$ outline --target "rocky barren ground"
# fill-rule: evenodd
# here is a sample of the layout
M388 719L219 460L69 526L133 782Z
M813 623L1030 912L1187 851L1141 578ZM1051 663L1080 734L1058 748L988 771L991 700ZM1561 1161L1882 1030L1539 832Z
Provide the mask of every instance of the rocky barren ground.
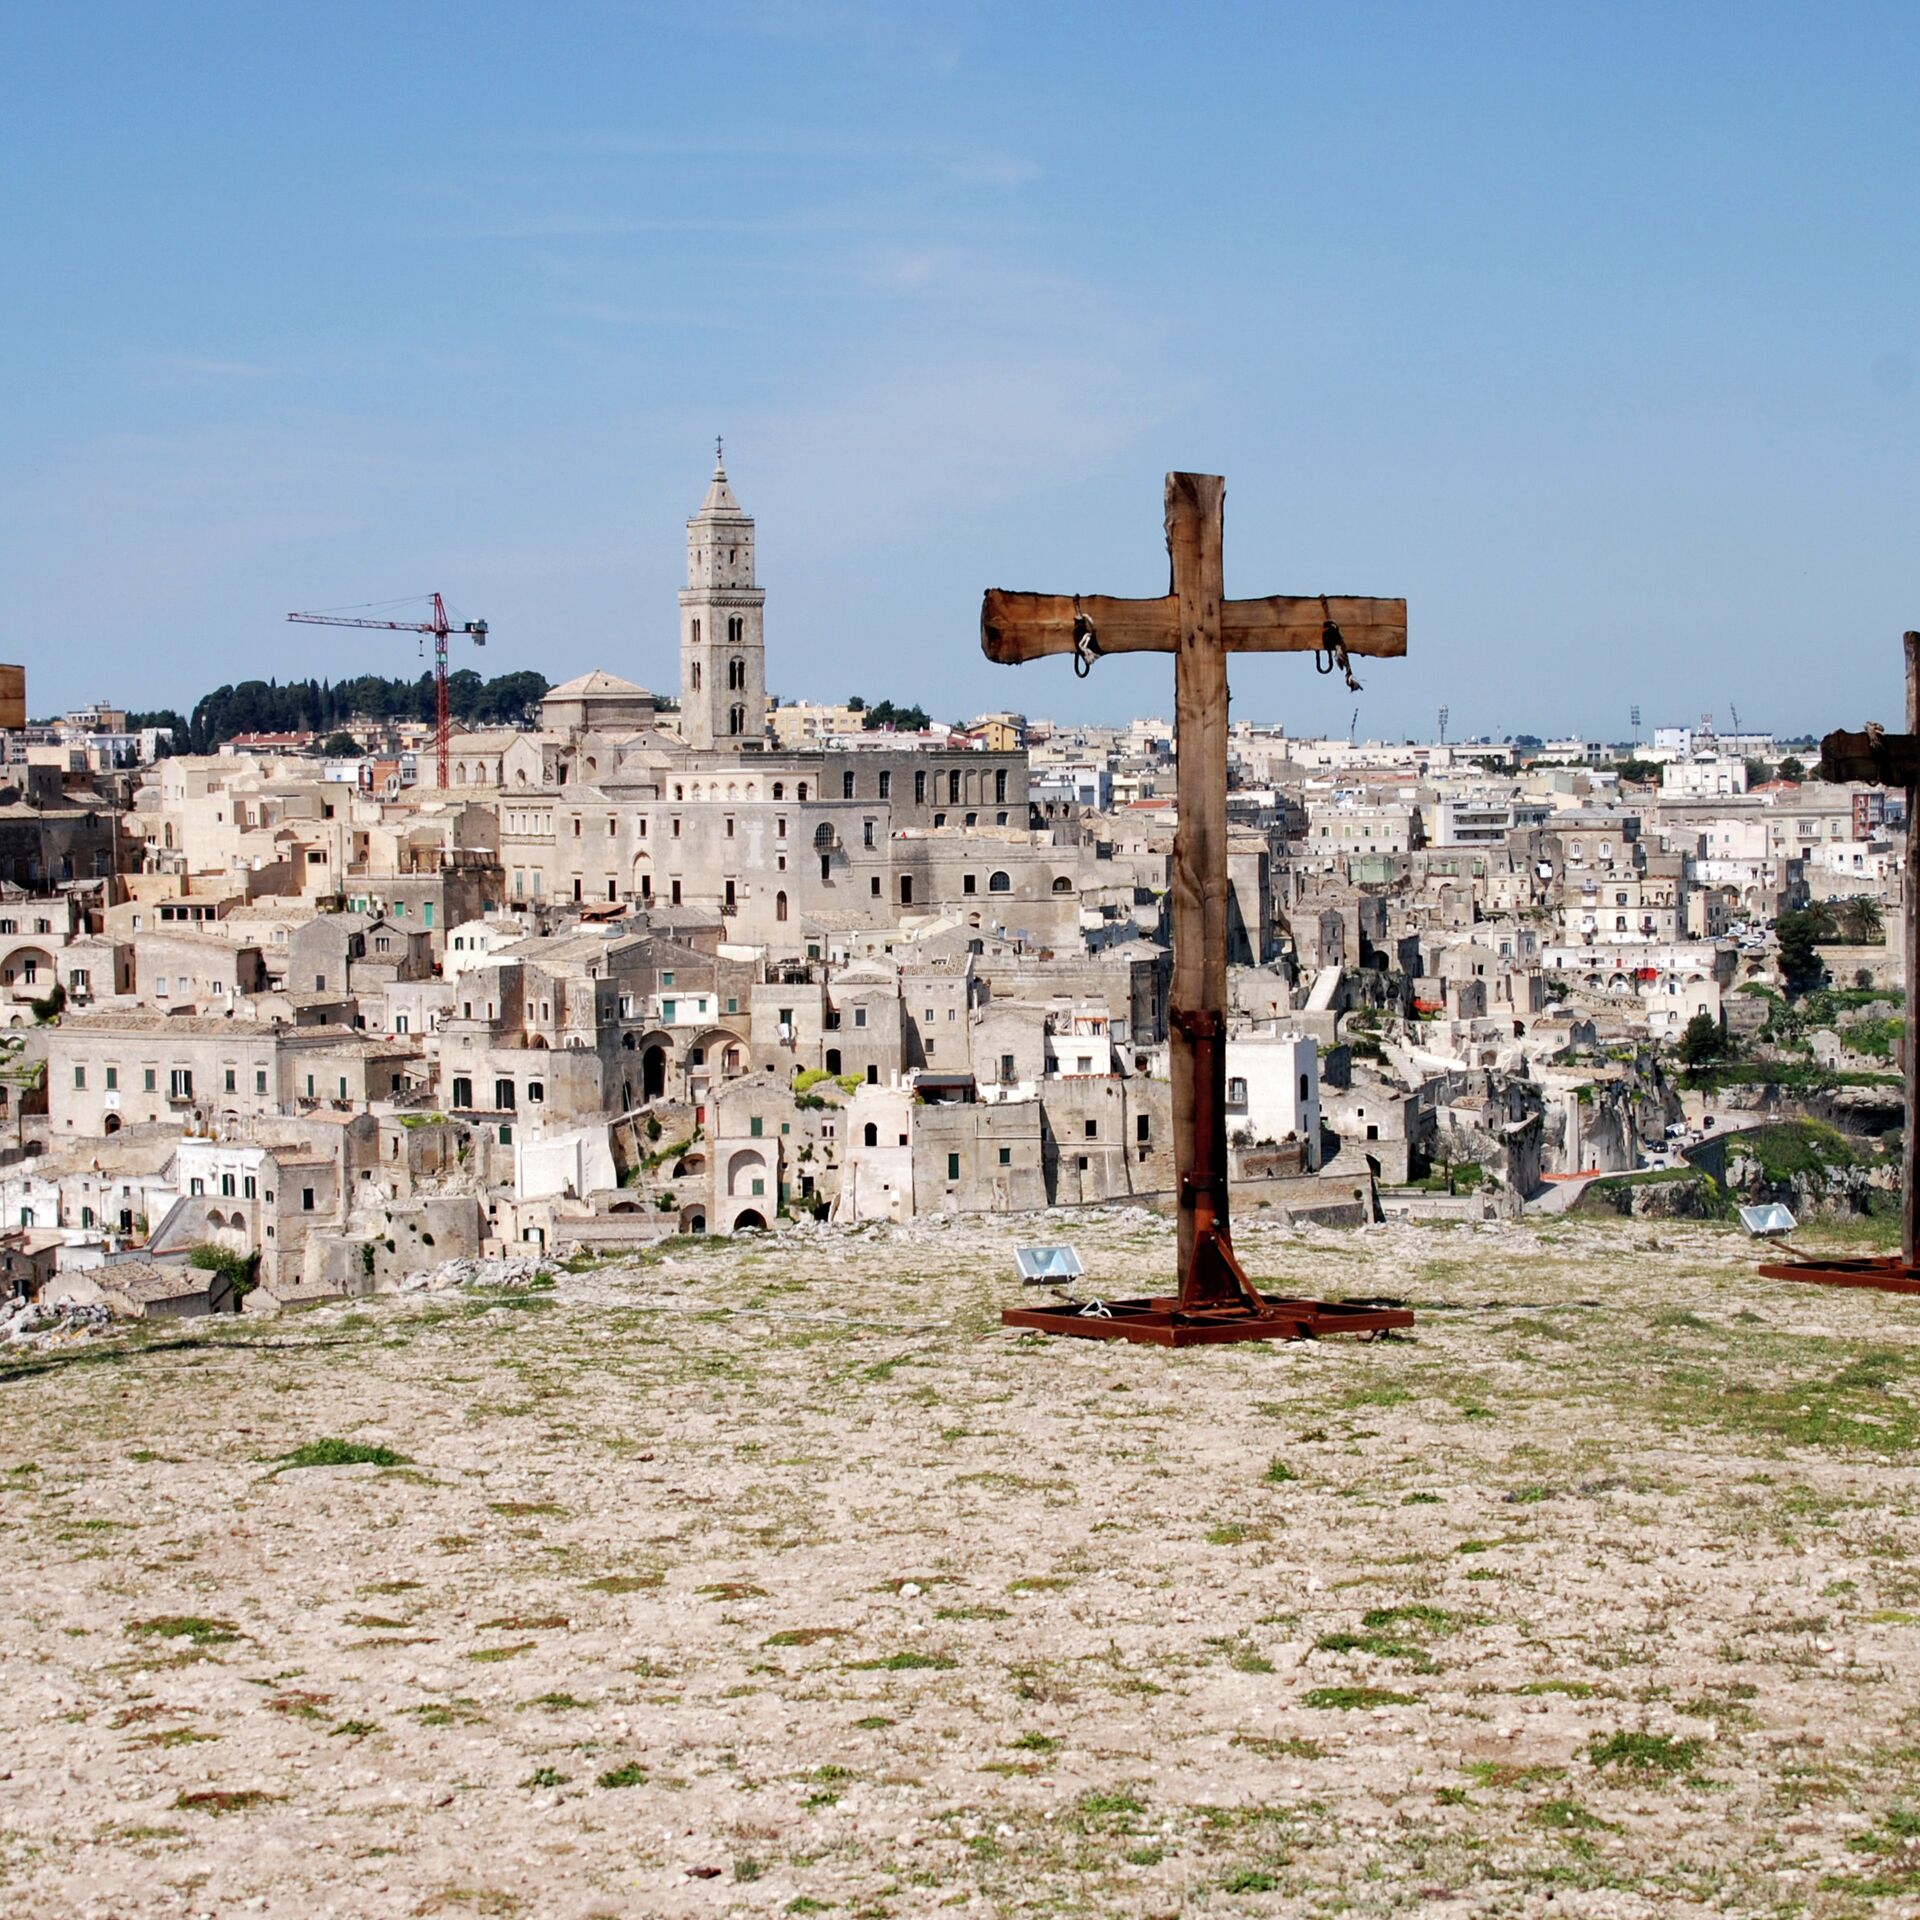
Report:
M508 1291L404 1297L9 1357L0 1368L0 1903L11 1916L924 1914L1858 1914L1920 1910L1920 1562L1914 1558L1920 1302L1759 1281L1748 1242L1710 1226L1569 1220L1524 1227L1242 1233L1250 1267L1299 1291L1400 1294L1423 1309L1411 1340L1169 1353L1007 1334L1011 1238L978 1225L693 1245ZM1124 1214L1026 1229L1079 1244L1102 1291L1156 1285L1171 1262L1167 1224Z

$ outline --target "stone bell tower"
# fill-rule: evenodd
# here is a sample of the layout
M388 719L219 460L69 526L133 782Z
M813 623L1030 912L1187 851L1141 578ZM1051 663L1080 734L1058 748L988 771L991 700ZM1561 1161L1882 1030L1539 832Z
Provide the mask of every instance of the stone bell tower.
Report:
M764 590L755 585L753 520L742 511L729 485L717 442L715 471L700 510L687 524L688 585L680 592L681 736L688 746L701 749L736 747L759 749L764 743L767 711L764 662Z

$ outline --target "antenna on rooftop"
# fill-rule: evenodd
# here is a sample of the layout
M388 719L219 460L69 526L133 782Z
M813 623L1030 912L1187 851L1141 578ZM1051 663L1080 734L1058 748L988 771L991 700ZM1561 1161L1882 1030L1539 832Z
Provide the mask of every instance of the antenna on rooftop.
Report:
M1444 704L1439 707L1438 714L1438 734L1439 744L1444 745L1446 741L1446 731L1450 714L1450 708Z
M1356 705L1350 723L1349 746L1357 744L1357 726L1359 709Z
M1630 709L1630 716L1633 744L1637 748L1640 743L1641 719L1641 707L1635 703Z

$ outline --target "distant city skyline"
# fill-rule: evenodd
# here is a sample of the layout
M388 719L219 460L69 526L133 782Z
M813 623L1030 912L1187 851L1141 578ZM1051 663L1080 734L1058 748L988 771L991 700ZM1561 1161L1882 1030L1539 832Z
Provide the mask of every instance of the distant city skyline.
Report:
M770 686L788 697L917 701L944 718L1007 706L1073 723L1168 711L1165 661L993 669L977 651L978 596L988 586L1159 592L1159 476L1179 466L1228 476L1228 590L1405 594L1410 658L1364 666L1357 698L1293 658L1236 664L1236 711L1324 735L1416 736L1532 732L1614 739L1709 712L1784 733L1900 716L1900 630L1920 622L1913 560L1920 346L1906 123L1920 60L1920 14L1904 9L1295 7L1072 12L966 5L932 17L872 4L562 5L530 44L521 10L491 4L273 14L208 0L172 9L35 10L13 22L0 90L0 195L16 295L0 314L13 379L0 399L0 657L23 661L36 714L104 696L136 709L183 705L225 681L419 671L411 646L286 627L285 612L438 590L493 628L482 671L609 669L671 693L685 519L700 502L717 432L761 539Z

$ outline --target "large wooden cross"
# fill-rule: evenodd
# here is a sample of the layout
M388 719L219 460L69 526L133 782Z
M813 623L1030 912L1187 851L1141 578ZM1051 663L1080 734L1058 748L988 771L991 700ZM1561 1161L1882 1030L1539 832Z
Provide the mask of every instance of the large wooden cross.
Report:
M1398 657L1406 652L1406 601L1344 596L1279 596L1229 601L1223 593L1223 478L1171 472L1165 482L1165 525L1172 575L1170 592L1155 600L988 590L982 609L982 646L989 659L1009 665L1069 653L1083 676L1103 654L1150 652L1175 654L1177 821L1171 874L1173 963L1170 1015L1173 1132L1179 1193L1179 1293L1173 1299L1100 1303L1095 1309L1010 1309L1006 1322L1052 1331L1177 1345L1411 1324L1410 1313L1262 1298L1234 1255L1229 1224L1225 1059L1229 888L1227 836L1227 654L1234 652L1316 652L1322 672L1343 671L1354 686L1348 656Z
M1770 1276L1920 1294L1920 1264L1915 1263L1920 1232L1920 1060L1916 1060L1914 1006L1920 979L1920 784L1920 632L1908 631L1903 637L1906 678L1906 733L1893 734L1874 724L1860 732L1837 730L1824 736L1817 778L1834 783L1861 783L1904 788L1906 799L1906 845L1903 876L1901 937L1907 1006L1904 1088L1904 1140L1902 1164L1902 1251L1900 1259L1801 1257L1792 1265L1767 1263L1760 1271Z

